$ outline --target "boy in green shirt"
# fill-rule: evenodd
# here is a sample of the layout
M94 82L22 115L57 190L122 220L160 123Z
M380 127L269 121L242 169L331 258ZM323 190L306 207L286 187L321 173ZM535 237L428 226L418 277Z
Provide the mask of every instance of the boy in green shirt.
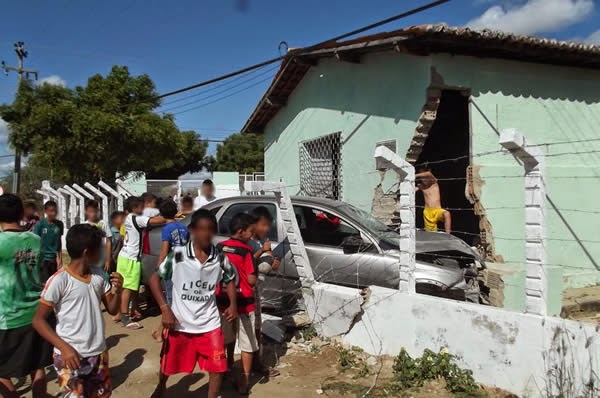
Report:
M19 223L23 216L23 203L17 195L5 194L0 196L0 236L0 396L7 398L19 398L18 394L10 379L31 375L33 398L46 397L46 376L43 368L52 363L52 346L44 341L32 327L33 316L38 305L42 288L40 281L40 238L30 232L21 230Z
M44 205L45 218L39 221L35 226L33 232L41 238L42 266L40 276L42 284L45 284L50 277L62 266L62 237L64 230L63 223L57 219L57 204L53 201L47 201Z

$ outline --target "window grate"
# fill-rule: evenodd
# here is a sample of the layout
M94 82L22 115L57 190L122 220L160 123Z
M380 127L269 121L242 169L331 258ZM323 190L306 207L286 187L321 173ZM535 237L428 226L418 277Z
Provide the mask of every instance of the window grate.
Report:
M299 151L300 167L300 190L301 194L311 196L324 197L338 200L341 199L342 178L341 171L341 133L339 132L300 143Z

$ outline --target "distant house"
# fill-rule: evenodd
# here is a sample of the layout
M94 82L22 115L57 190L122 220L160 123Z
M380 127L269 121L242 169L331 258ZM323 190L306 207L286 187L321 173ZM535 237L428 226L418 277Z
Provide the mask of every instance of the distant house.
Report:
M441 182L443 206L452 209L454 229L458 235L475 244L479 242L486 247L488 257L502 258L508 263L523 263L525 259L525 202L523 168L509 153L499 151L498 132L505 128L517 128L531 142L541 146L546 154L547 192L558 212L551 207L547 208L548 262L559 267L567 287L600 283L600 208L598 200L600 191L600 47L575 43L436 25L427 25L367 36L340 43L334 42L312 49L296 49L289 52L274 80L243 128L243 132L261 132L265 134L265 172L267 180L284 181L292 193L331 197L345 201L388 220L393 217L396 177L390 172L380 171L373 157L376 146L383 144L416 165L428 163ZM417 195L417 205L422 206L422 200Z

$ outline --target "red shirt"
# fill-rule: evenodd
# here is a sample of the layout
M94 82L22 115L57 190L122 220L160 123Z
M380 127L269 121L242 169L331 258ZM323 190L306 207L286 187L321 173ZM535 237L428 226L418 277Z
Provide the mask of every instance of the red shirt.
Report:
M236 268L239 278L239 282L237 286L237 294L238 314L245 314L255 311L256 307L254 297L254 288L249 284L248 279L249 275L255 274L255 267L252 247L246 243L236 239L231 238L222 242L218 246L227 257L230 263ZM219 309L223 310L228 306L227 297L225 290L219 287L217 292Z

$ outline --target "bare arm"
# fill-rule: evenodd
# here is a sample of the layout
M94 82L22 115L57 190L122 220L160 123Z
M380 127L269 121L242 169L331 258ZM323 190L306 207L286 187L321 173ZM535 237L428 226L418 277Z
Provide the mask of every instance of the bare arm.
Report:
M161 249L160 253L158 257L157 266L161 264L167 256L169 251L169 242L167 241L162 241L161 245Z
M257 279L257 278L256 274L249 274L248 277L248 282L250 286L255 286Z
M226 286L226 291L230 304L228 308L223 313L227 321L231 321L236 318L237 318L238 314L237 309L237 294L235 285L235 281L230 281Z
M164 296L161 284L159 275L157 273L153 273L150 278L148 283L153 296L159 307L161 311L162 317L162 323L164 327L171 330L175 328L179 322L176 318L168 305Z
M123 277L119 273L113 272L110 277L110 281L112 286L111 290L104 295L102 299L105 306L110 315L115 315L120 312L121 294L122 289Z
M48 324L47 319L51 311L53 311L52 307L48 304L40 303L34 316L33 322L33 326L39 335L59 350L61 354L64 364L69 369L74 370L78 369L80 365L80 359L79 355L71 346L58 336L52 327Z
M112 244L111 239L107 237L108 238L105 238L106 243L105 248L105 261L104 268L106 272L110 271L111 260Z
M166 223L167 219L161 216L157 216L150 218L148 221L148 225L157 225Z

